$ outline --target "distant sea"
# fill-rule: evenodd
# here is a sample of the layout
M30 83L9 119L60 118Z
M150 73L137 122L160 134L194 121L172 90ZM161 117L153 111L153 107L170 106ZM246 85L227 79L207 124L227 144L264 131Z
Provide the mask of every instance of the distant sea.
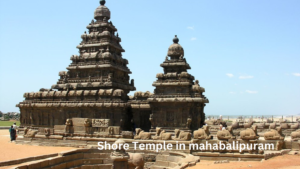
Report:
M270 115L222 115L223 120L224 119L231 118L236 118L234 119L241 117L243 117L243 119L256 118L283 118L283 119L286 118L296 117L300 117L300 115L272 115L274 116ZM221 116L219 115L212 115L206 114L206 118L210 118L210 119L212 118L217 119Z

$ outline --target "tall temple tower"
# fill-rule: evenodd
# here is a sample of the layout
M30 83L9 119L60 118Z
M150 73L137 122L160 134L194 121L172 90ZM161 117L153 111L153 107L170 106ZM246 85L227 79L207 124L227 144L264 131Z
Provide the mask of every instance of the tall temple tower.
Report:
M127 94L131 91L135 91L134 80L129 81L131 72L127 66L128 60L121 57L124 50L120 44L121 40L117 32L116 28L110 20L111 15L110 11L105 5L105 0L100 0L100 6L94 11L94 18L87 27L88 31L81 36L82 42L77 47L79 50L79 55L74 55L70 57L72 62L67 69L68 71L59 72L60 79L50 90L42 89L38 92L34 93L24 93L25 100L17 105L20 109L21 113L21 124L24 126L45 126L64 125L67 119L76 117L85 118L109 119L112 126L120 126L125 130L131 130L131 120L132 116L129 110L130 105L127 104L128 98Z
M167 56L161 66L164 70L164 73L157 74L157 80L152 85L157 88L154 90L154 94L147 92L145 93L137 92L131 102L134 118L134 122L138 128L141 128L145 130L153 129L157 127L168 130L180 129L187 130L195 130L199 128L203 125L205 120L204 107L210 101L202 94L206 91L204 88L200 87L198 79L194 83L194 77L186 71L191 68L184 57L184 50L180 44L178 44L179 40L176 35L173 41L174 43L169 47ZM149 117L150 123L145 121L149 119L143 117Z

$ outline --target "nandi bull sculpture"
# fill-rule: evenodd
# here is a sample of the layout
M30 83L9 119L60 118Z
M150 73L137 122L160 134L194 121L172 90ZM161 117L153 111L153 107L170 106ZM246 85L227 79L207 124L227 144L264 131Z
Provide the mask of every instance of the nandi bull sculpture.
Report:
M257 127L258 126L254 125L250 128L247 128L247 129L240 132L240 139L245 140L255 140L259 138L259 136L257 134Z

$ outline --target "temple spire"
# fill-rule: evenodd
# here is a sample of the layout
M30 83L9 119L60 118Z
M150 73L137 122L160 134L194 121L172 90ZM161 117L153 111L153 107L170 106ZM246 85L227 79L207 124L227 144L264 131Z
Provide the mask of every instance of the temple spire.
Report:
M106 2L105 0L100 0L100 4L104 6Z
M173 42L177 44L179 41L178 37L177 36L176 34L175 37L173 40Z

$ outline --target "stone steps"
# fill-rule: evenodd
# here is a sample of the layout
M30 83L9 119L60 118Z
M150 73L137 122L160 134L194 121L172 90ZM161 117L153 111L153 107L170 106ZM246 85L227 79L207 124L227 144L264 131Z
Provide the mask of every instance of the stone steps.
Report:
M78 169L76 168L81 169L81 167L86 166L85 168L87 169L91 166L97 166L93 169L104 167L102 168L108 168L105 166L111 165L112 161L106 157L108 155L100 154L97 156L95 156L95 154L90 155L92 156L88 156L85 154L74 154L69 156L63 157L59 157L51 158L41 161L37 161L39 162L28 164L30 165L19 166L19 169L67 169L71 168ZM104 158L99 158L101 155ZM94 157L98 157L98 158L92 158Z
M164 167L174 168L179 165L178 164L178 162L183 158L179 157L166 155L157 155L156 158L156 163L155 161L154 166L159 167L166 168Z
M112 164L99 164L97 165L85 165L81 166L81 169L111 169L112 168Z
M149 168L152 169L171 169L173 168L169 167L160 166L153 165Z

